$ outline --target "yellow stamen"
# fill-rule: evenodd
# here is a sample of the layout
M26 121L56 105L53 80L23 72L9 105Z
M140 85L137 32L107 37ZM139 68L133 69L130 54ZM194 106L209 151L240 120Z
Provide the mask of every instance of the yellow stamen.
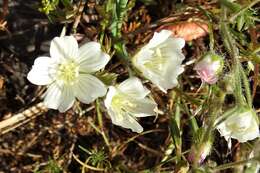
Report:
M76 81L79 74L79 69L78 71L79 66L73 61L68 61L64 63L59 65L58 70L58 79L59 79L66 83L66 84L70 84L70 85L74 84L75 80Z
M161 51L160 48L157 48L152 56L153 56L151 60L150 60L145 63L144 62L144 66L148 68L155 73L157 73L162 74L164 71L165 70L166 58L164 57L163 56Z
M116 109L115 111L118 112L118 115L125 115L126 112L128 114L132 112L131 110L132 110L136 107L138 106L134 103L134 100L130 100L132 99L126 95L122 94L118 94L114 96L112 100L112 107ZM122 118L123 120L123 117L119 117Z

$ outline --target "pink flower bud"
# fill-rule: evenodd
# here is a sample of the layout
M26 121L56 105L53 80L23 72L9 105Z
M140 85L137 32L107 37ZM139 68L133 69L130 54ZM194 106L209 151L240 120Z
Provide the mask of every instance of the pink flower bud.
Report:
M222 57L213 53L207 53L207 54L203 56L199 62L195 65L194 70L196 70L197 73L203 82L205 82L209 84L213 84L217 82L219 73L223 72L222 71L224 62Z
M204 143L201 144L201 143L193 145L189 154L188 157L189 162L197 164L202 164L203 162L209 154L211 150L212 144L212 143L213 142L209 141Z

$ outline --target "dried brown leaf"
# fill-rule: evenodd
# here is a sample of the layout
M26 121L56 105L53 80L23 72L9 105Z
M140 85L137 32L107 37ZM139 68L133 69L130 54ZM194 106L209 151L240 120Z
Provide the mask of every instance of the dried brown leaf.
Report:
M160 27L157 31L159 31L165 29L169 30L173 32L173 36L177 37L181 37L182 38L186 40L184 41L190 41L204 36L208 34L209 31L208 26L207 24L200 22L182 22L180 23L168 26L164 26Z

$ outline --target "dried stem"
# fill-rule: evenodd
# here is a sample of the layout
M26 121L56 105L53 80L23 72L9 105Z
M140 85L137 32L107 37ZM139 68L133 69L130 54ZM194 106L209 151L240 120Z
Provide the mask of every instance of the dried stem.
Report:
M85 4L86 2L81 0L79 4L78 13L74 21L72 28L72 32L75 33L77 32L77 28L79 23L80 23L80 18L81 20L83 9L84 11Z
M9 118L0 122L0 135L4 134L18 127L23 124L25 123L23 122L33 119L37 116L43 114L41 113L47 112L48 109L44 106L43 102L41 102L27 109L21 113L16 114Z

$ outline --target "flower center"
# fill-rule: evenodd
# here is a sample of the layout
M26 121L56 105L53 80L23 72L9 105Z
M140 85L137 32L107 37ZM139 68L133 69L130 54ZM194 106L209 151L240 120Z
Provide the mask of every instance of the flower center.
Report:
M131 112L132 114L134 108L138 106L134 103L134 99L132 99L126 95L121 94L117 94L119 95L114 96L112 100L112 107L116 110L114 111L118 112L118 115L124 115L126 114L131 115ZM119 117L122 119L125 117Z
M235 122L231 122L233 123L227 123L227 127L233 132L231 133L240 133L245 131L249 128L248 124L242 124Z
M73 85L76 80L77 80L79 73L79 68L78 64L77 64L73 61L68 61L64 63L59 65L58 68L58 79L62 80L64 83L68 84Z
M148 68L155 73L158 74L158 73L161 74L164 72L165 68L166 58L164 57L163 56L160 48L157 48L152 56L152 58L148 61L144 63L144 65L147 69Z

